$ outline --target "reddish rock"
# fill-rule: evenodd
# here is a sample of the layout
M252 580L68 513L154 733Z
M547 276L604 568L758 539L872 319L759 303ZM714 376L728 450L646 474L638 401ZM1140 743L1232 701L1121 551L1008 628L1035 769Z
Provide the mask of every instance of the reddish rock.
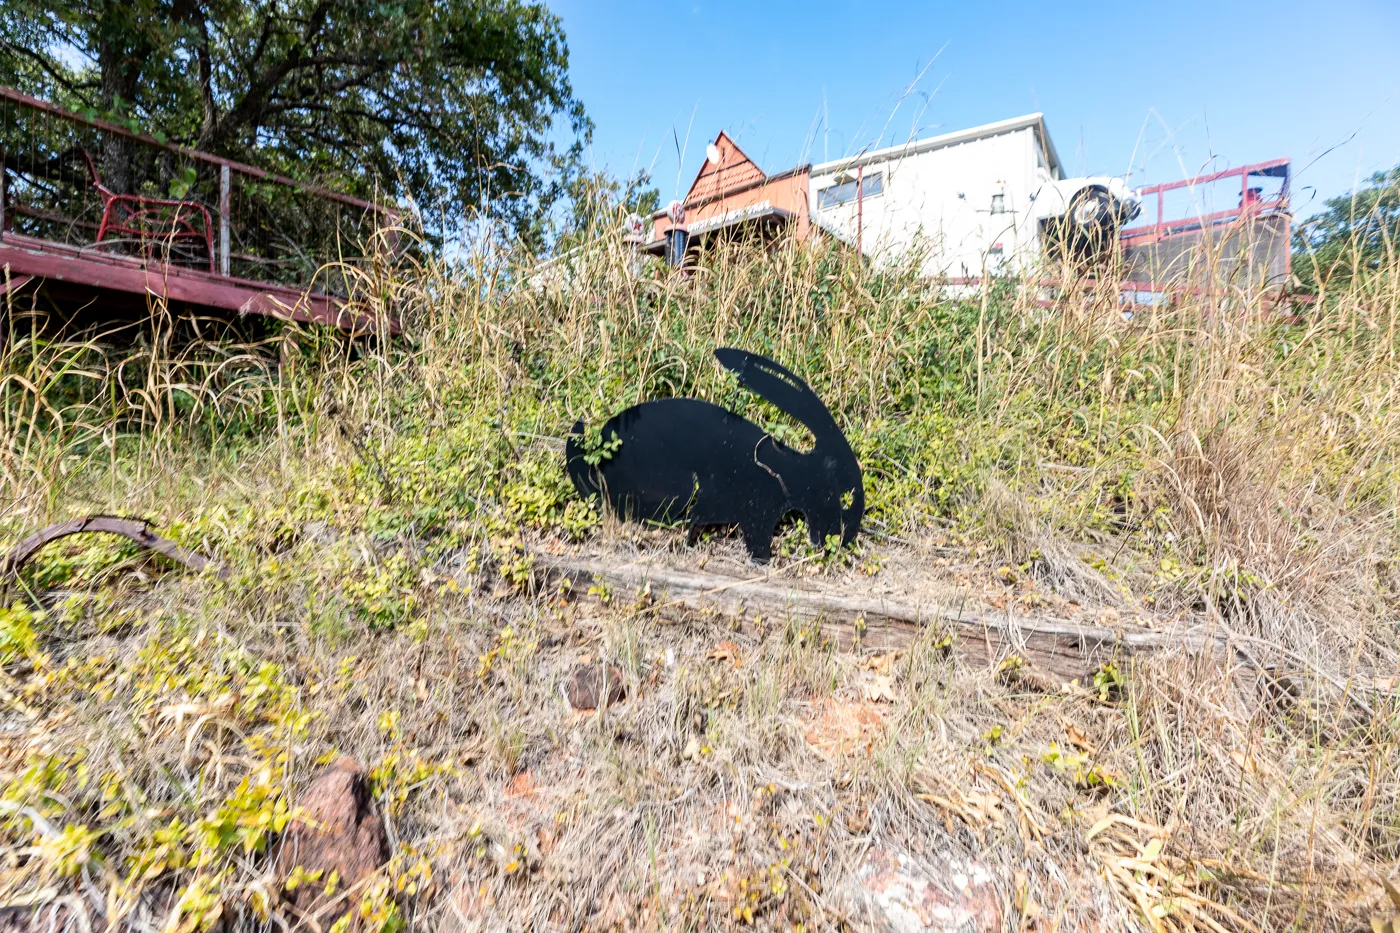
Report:
M925 865L900 852L876 846L867 852L854 875L838 890L838 897L856 928L890 933L992 933L1003 929L1000 898L988 870L978 862L949 854L939 856Z
M358 902L358 890L389 858L387 838L364 771L354 759L343 755L308 787L296 804L298 817L289 824L278 849L275 864L280 885L299 864L305 873L321 872L318 882L304 882L284 895L295 915L309 927L312 921L325 930ZM328 898L323 888L334 872L337 877L336 888Z
M589 710L598 709L605 695L607 705L611 706L625 699L626 689L621 670L613 665L590 664L575 666L566 688L566 694L571 705L577 710Z

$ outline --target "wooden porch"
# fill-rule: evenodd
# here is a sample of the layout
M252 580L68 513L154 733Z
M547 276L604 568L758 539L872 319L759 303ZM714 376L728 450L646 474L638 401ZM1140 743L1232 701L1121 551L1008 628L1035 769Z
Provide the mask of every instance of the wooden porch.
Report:
M369 202L220 157L180 147L112 123L71 112L7 88L0 88L0 298L13 299L30 290L42 290L56 300L102 308L142 309L155 300L200 311L266 317L334 326L352 333L398 332L397 321L374 321L350 303L354 277L373 257L397 252L397 213Z

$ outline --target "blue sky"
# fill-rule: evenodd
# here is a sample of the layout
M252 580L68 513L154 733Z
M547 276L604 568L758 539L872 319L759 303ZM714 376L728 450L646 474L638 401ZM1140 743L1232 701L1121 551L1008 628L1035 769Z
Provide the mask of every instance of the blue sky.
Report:
M1295 212L1304 217L1372 172L1400 163L1400 3L1395 0L1247 3L1237 0L1117 3L873 3L550 0L566 26L573 86L597 125L590 159L620 176L647 167L665 202L685 190L703 158L704 144L723 127L767 171L966 127L1042 110L1067 170L1075 174L1132 172L1133 185L1149 184L1282 156L1294 159Z

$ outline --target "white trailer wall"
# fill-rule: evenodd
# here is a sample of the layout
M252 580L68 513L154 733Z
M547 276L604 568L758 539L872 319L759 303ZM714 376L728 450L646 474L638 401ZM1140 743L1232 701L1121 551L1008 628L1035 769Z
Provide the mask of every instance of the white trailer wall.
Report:
M1007 273L1027 268L1039 257L1040 245L1032 198L1044 182L1059 176L1059 163L1040 114L1036 114L812 167L810 202L815 223L854 246L860 211L860 249L879 265L898 261L913 248L923 260L925 274L956 278L981 276L984 266L991 273ZM877 186L882 190L866 195L859 206L854 196L837 205L830 204L838 182L856 177L862 167L866 192ZM842 192L853 196L854 184Z

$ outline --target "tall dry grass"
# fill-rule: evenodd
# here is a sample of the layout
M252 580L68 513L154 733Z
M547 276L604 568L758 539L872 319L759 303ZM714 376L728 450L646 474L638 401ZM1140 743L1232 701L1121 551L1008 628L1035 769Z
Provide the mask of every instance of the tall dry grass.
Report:
M960 298L920 275L925 257L914 254L876 270L832 244L724 247L688 274L634 275L635 258L604 229L547 272L501 252L395 268L384 260L356 270L361 310L402 318L405 340L350 345L319 333L290 330L259 347L189 339L177 348L162 308L134 347L111 351L102 335L52 341L26 325L23 309L9 309L0 422L5 517L33 523L61 511L75 481L84 495L105 483L109 501L130 493L129 479L174 449L275 450L278 463L293 461L332 419L382 455L433 425L489 422L508 448L541 458L579 415L595 423L623 406L657 395L694 394L734 403L796 441L802 430L733 388L708 358L713 347L733 343L771 355L807 377L846 427L869 473L870 526L898 536L980 528L1018 559L1055 552L1043 572L1090 587L1121 579L1165 606L1211 610L1241 633L1314 654L1333 664L1361 656L1380 671L1400 661L1391 615L1397 492L1397 269L1388 266L1305 305L1278 304L1274 293L1244 275L1232 280L1204 260L1196 281L1211 284L1124 317L1117 280L1055 268ZM1062 543L1094 544L1112 563L1078 560ZM477 477L489 501L492 476Z
M1400 659L1392 623L1396 518L1397 368L1395 269L1323 294L1312 304L1289 304L1249 276L1227 277L1206 258L1196 276L1210 287L1182 291L1170 304L1124 310L1115 278L1074 279L1067 269L1048 269L1056 287L1010 281L961 299L919 276L920 255L877 271L832 247L722 250L689 275L634 279L626 250L602 236L575 254L571 272L543 288L525 287L532 270L501 268L466 275L433 266L418 273L430 285L403 306L416 344L404 361L429 400L463 393L506 411L529 408L527 432L559 436L578 414L595 421L624 406L654 395L689 394L740 401L706 357L713 346L734 343L770 354L809 378L851 434L871 476L872 525L902 536L998 521L979 506L987 489L1007 490L1028 507L1013 506L1008 554L1021 558L1065 540L1092 543L1115 559L1099 571L1153 595L1161 606L1209 610L1241 633L1341 664L1360 655L1382 673ZM748 401L749 412L779 425L776 414ZM377 395L387 418L395 392Z
M970 848L975 835L919 802L955 789L998 793L1046 833L1103 805L1168 842L1176 896L1143 893L1133 842L1105 838L1086 849L1065 829L1040 846L1000 828L975 851L1043 892L1097 891L1065 909L1066 924L1215 929L1172 906L1190 896L1218 901L1259 928L1339 926L1368 877L1400 846L1395 702L1385 685L1400 657L1395 621L1398 270L1281 306L1257 282L1220 276L1126 319L1114 277L1054 269L959 296L921 276L922 256L875 268L833 244L727 245L686 274L634 271L635 258L602 227L562 264L489 253L355 270L358 308L404 322L405 337L356 341L292 326L257 346L222 340L177 342L159 322L134 345L99 336L53 340L11 308L0 395L1 530L9 537L53 519L96 510L150 515L186 543L217 553L236 570L231 583L90 582L66 565L62 586L98 592L37 636L53 657L29 662L47 678L57 728L123 760L128 779L171 814L248 805L239 778L269 771L293 787L312 771L317 755L348 748L375 766L380 797L394 813L396 840L413 857L442 845L442 896L411 920L420 927L467 926L483 890L521 926L623 916L629 897L655 911L667 897L674 925L705 928L683 870L709 859L707 821L722 806L772 822L772 839L755 829L744 845L796 843L810 862L802 883L847 872L872 835ZM863 761L824 761L807 740L812 708L847 702L864 673L803 632L742 645L758 662L731 668L705 660L728 632L711 619L677 631L620 602L596 616L499 584L519 580L526 543L587 544L599 537L599 517L576 502L560 464L560 440L578 416L596 424L620 408L657 395L698 395L734 408L801 444L802 430L723 375L709 355L733 344L776 357L811 382L854 443L868 477L866 549L899 553L901 569L931 566L936 554L1020 567L1045 588L1083 602L1131 608L1160 625L1210 626L1231 634L1293 694L1290 712L1232 708L1230 686L1214 673L1164 659L1136 672L1111 702L1087 690L1046 698L945 657L932 632L898 661L900 699ZM509 781L567 763L568 806L546 884L526 884L493 849L516 840ZM191 704L260 677L260 697L234 724L248 736L276 732L281 745L220 732L208 756L169 723L138 735L123 704ZM579 728L555 695L575 640L620 663L637 703ZM1090 799L1045 760L1071 718L1097 748L1093 766L1122 776ZM91 788L30 801L35 774L7 764L5 797L94 824L104 811ZM154 806L110 817L109 855L137 858L155 847ZM120 701L91 699L83 652L122 659L110 676ZM257 871L235 853L218 854L231 904L252 888ZM681 756L692 733L718 750L704 763ZM783 786L780 812L754 787ZM191 885L195 868L171 868L172 885ZM816 833L812 814L846 817Z

